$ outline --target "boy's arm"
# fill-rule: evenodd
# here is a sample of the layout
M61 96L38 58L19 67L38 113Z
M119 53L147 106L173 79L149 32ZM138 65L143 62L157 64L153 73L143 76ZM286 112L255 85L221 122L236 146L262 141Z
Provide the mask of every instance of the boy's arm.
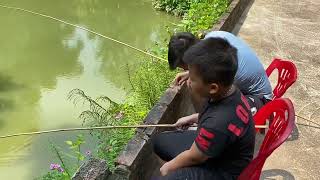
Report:
M192 122L194 123L198 123L199 117L199 113L196 113L189 116L192 116Z
M183 152L177 156L177 157L170 161L164 164L160 169L161 175L164 176L168 174L169 172L174 171L180 168L194 165L199 164L200 164L206 161L209 157L200 151L195 144L194 142L190 149Z
M198 123L198 118L199 114L197 113L195 114L194 114L187 116L183 117L179 119L178 120L174 125L177 127L181 127L191 125L195 123Z

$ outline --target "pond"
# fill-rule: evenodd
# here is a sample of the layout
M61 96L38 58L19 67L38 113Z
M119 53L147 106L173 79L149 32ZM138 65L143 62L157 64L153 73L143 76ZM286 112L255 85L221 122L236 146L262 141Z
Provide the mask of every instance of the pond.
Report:
M76 28L38 16L18 11L0 8L0 20L1 24L0 35L0 135L69 127L80 127L82 122L78 117L81 112L87 109L86 105L75 106L67 97L68 93L73 89L78 88L84 91L91 97L106 95L117 102L124 101L129 85L126 65L131 66L138 62L138 55L136 51ZM19 7L53 16L93 30L103 34L122 41L141 49L146 49L167 35L166 26L171 26L172 22L178 22L175 18L156 11L152 7L151 0L66 0L3 0L0 4ZM54 155L50 149L50 141L61 146L67 140L73 139L77 132L72 133L62 133L28 137L20 137L0 140L0 179L11 179L20 180L32 179L48 171L49 165L54 159ZM90 141L85 148L93 148L95 142L87 135L86 142Z

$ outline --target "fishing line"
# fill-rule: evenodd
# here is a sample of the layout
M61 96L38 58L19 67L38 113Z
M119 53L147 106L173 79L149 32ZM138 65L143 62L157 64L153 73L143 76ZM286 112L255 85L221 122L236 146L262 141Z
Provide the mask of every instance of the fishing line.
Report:
M45 14L40 13L25 9L17 7L13 7L0 4L0 7L13 10L20 11L43 17L49 19L65 24L81 29L96 35L112 41L116 43L120 44L135 50L144 54L152 57L162 61L167 62L164 58L159 57L150 53L135 47L126 43L115 39L104 35L87 28L71 23L64 20L59 19L55 17L50 16Z

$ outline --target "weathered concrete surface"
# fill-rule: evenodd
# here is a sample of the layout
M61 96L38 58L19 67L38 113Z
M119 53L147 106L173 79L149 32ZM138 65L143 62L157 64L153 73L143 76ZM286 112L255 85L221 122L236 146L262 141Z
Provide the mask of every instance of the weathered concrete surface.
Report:
M255 0L240 30L239 35L244 40L249 43L263 61L265 66L269 65L273 57L278 57L293 60L298 69L298 80L284 96L289 97L294 103L297 114L310 119L320 124L320 69L320 0ZM286 141L279 149L278 148L266 162L262 176L262 179L295 179L320 180L320 130L314 128L298 125L298 129L292 141ZM318 126L299 118L295 122Z
M81 165L80 169L72 178L72 180L90 180L94 179L99 180L104 180L112 173L108 170L106 161L104 160L92 158L89 161Z
M231 0L231 2L229 6L228 11L223 14L219 19L219 21L209 30L207 31L216 31L218 30L227 31L229 32L233 30L238 23L241 18L241 16L247 7L249 3L250 5L253 0Z

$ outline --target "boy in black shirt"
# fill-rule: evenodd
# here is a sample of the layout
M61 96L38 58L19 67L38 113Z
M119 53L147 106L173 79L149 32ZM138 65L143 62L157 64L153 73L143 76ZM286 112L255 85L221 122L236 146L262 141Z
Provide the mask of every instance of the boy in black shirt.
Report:
M188 81L188 86L193 93L209 100L200 114L196 114L179 119L175 125L181 127L195 123L199 123L197 131L178 131L162 133L153 138L154 151L163 160L168 161L159 169L164 179L173 180L184 179L193 180L236 179L244 168L246 167L253 157L255 138L255 130L249 105L246 99L239 90L232 85L237 68L237 50L229 44L226 40L219 38L209 38L200 42L188 49L183 58L184 62L188 65L190 75Z

